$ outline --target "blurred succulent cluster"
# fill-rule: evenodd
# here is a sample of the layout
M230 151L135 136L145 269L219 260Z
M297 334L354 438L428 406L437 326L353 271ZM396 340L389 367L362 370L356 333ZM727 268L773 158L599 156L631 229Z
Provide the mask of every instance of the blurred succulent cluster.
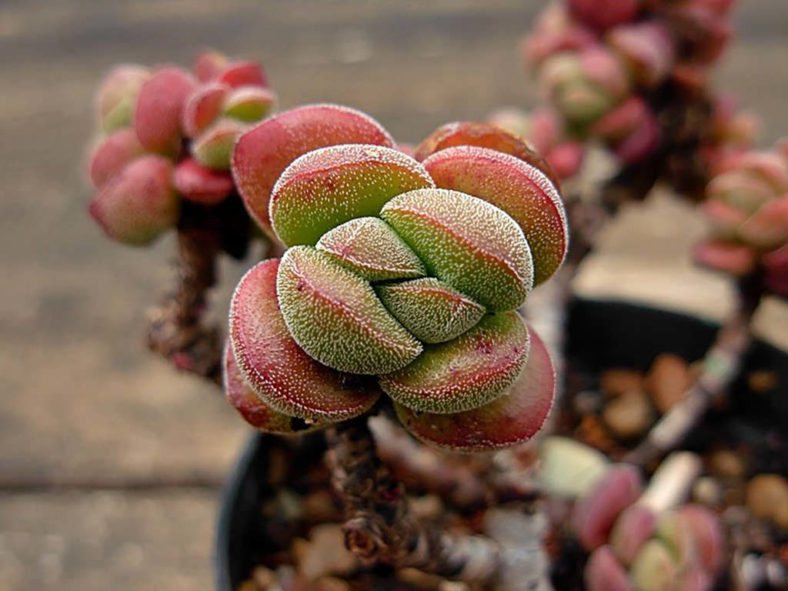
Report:
M710 224L709 238L695 248L694 255L695 260L708 267L738 276L762 273L765 286L769 291L788 298L788 155L783 144L770 151L753 151L731 154L720 162L706 191L707 197L703 207Z
M694 148L708 156L716 155L718 143L749 143L754 132L754 123L749 115L730 112L730 100L714 98L706 85L709 69L721 55L731 34L729 19L734 0L569 0L548 5L523 43L524 59L536 72L546 105L529 116L497 115L495 121L508 127L515 125L565 178L576 174L582 162L584 141L595 139L606 145L624 166L643 161L659 149L677 118L673 111L678 104L701 103L704 130L690 130L701 137L701 145ZM698 126L695 116L689 125Z
M547 169L534 165L540 161L517 137L485 124L457 123L439 129L416 149L416 159L395 148L389 133L364 113L332 105L312 105L284 112L262 122L239 138L233 157L233 173L247 208L262 227L286 249L281 259L269 259L251 268L235 290L230 313L230 344L225 353L225 381L228 397L249 422L264 430L285 433L315 428L365 413L383 392L391 398L402 424L418 438L439 446L468 451L504 447L527 440L541 427L552 404L555 380L551 360L543 343L517 312L533 286L546 280L559 268L566 254L568 235L562 201Z
M216 52L204 52L198 56L192 72L173 66L163 66L150 69L137 65L120 65L111 70L101 84L96 97L100 135L90 156L88 173L96 192L89 206L89 212L110 238L124 243L138 245L147 244L179 222L182 199L204 205L217 205L234 192L234 185L229 169L231 151L236 138L246 127L266 116L272 107L275 99L260 65L250 61L233 61Z
M725 540L722 525L715 513L704 505L686 503L686 498L701 469L700 459L686 452L677 452L663 462L645 487L638 467L625 463L611 463L600 452L570 439L553 436L546 439L541 446L541 480L551 493L575 499L568 521L571 532L589 556L585 566L584 579L588 591L705 591L713 588L725 554Z

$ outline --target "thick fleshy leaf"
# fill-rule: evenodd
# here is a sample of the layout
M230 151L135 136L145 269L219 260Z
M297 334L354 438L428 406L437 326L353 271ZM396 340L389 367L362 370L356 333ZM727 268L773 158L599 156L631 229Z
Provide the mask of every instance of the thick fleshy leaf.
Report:
M385 204L395 196L416 189L434 187L434 183L421 164L398 150L377 145L353 144L320 148L297 158L281 175L272 191L270 206L270 218L274 229L283 244L290 246L298 244L315 245L322 235L343 223L355 218L377 215Z
M232 62L223 69L217 80L234 88L245 86L251 86L268 87L267 78L261 65L255 62L247 60L240 60Z
M609 540L610 546L617 558L625 565L631 564L643 544L653 535L658 520L652 509L642 504L636 503L625 509L617 519L612 529Z
M555 372L548 351L537 334L529 329L531 346L526 366L509 391L493 402L477 409L453 414L436 414L416 412L400 404L395 404L398 417L404 426L416 437L432 445L457 451L472 452L499 449L516 445L527 441L541 429L552 407L555 391Z
M669 510L662 513L659 517L656 530L656 537L667 549L678 566L684 567L697 561L697 550L691 527L688 521L682 518L676 510Z
M293 417L277 411L261 399L245 381L236 363L232 349L229 343L225 347L223 362L223 387L226 399L244 419L250 425L265 432L283 435L297 435L325 426L325 422L310 423L301 418Z
M626 100L595 122L591 129L592 135L611 141L621 141L639 127L649 108L642 97L635 95Z
M173 154L179 148L182 112L188 97L194 89L196 82L188 72L176 67L166 67L158 70L144 82L140 90L134 115L134 128L141 143L147 150L165 154Z
M584 571L584 578L587 591L633 591L633 586L627 573L608 546L602 546L594 551L589 558Z
M232 152L236 139L246 128L245 124L232 119L220 119L196 139L191 146L191 151L194 158L206 167L218 170L229 170Z
M371 282L388 280L416 278L426 276L426 270L416 255L384 221L375 217L363 217L350 220L323 235L317 243L316 248L328 254L345 267Z
M677 587L679 573L677 565L665 546L655 538L645 544L635 559L630 570L631 577L637 589L644 591L676 591Z
M630 164L638 162L650 155L658 148L661 140L661 130L654 114L650 111L646 111L638 126L627 136L614 146L614 150L617 156L623 163Z
M609 32L607 36L607 42L615 50L629 63L637 80L642 84L648 87L656 86L668 75L675 61L675 50L673 38L660 21L651 18L651 20L619 26Z
M128 128L116 131L102 139L91 154L89 165L89 176L94 188L100 188L108 181L119 172L130 162L142 153L143 149L133 130Z
M107 134L123 128L131 126L135 105L141 86L150 77L150 71L146 68L133 64L124 64L113 68L102 81L98 90L96 99L99 123L102 130Z
M138 245L146 245L177 222L179 211L179 200L172 185L172 165L168 159L153 155L146 155L138 158L129 164L102 187L90 203L89 212L109 237L123 243Z
M420 189L398 195L383 207L381 215L417 254L432 275L436 276L492 311L515 309L523 302L533 283L533 264L530 249L518 224L504 211L484 200L456 191L441 189Z
M702 203L702 208L704 213L711 226L710 230L711 234L715 239L728 240L735 239L741 224L747 219L747 215L737 208L719 199L708 199Z
M615 99L609 96L593 83L587 80L583 80L571 84L567 84L557 92L554 98L556 109L561 112L566 119L574 125L583 126L591 124L598 120L612 109L615 104Z
M272 259L259 263L244 276L236 288L230 308L230 336L235 358L246 382L261 398L278 411L310 421L338 421L362 414L372 406L379 396L379 390L369 383L360 383L358 378L337 372L318 363L303 351L292 338L280 312L276 288L280 260Z
M232 191L233 183L229 172L216 171L203 166L193 159L187 158L179 163L176 167L173 179L176 190L185 198L195 202L210 205L219 203Z
M568 0L568 7L571 15L580 22L598 31L602 31L629 22L634 21L638 14L640 7L640 0Z
M731 206L736 208L749 215L755 212L761 207L777 196L772 186L763 178L743 170L733 170L715 177L708 185L706 191L707 199L719 199Z
M227 57L223 54L217 51L211 50L207 50L200 53L195 60L193 68L195 75L199 81L204 83L215 80L222 73L229 63Z
M475 326L485 314L485 308L434 277L424 277L404 282L380 285L376 290L384 305L402 325L421 341L425 343L439 343L453 339Z
M230 90L229 86L219 83L211 83L199 87L190 95L184 106L181 124L185 135L190 138L195 138L212 124L221 115L225 99Z
M381 376L379 382L383 390L397 402L416 411L441 414L471 410L490 403L505 392L517 378L527 359L530 344L526 324L515 310L493 315L487 315L471 329L452 341L426 346L423 354L411 364L398 371Z
M238 188L249 212L262 228L273 235L269 215L269 202L271 191L277 179L289 164L302 154L323 147L340 144L357 143L393 146L394 141L385 129L377 122L362 112L336 105L323 104L305 106L280 113L265 120L239 137L233 153L232 170Z
M465 146L446 149L424 160L424 165L438 187L460 191L483 199L503 210L515 220L523 231L531 251L534 268L534 283L539 284L551 276L562 264L568 248L568 226L562 199L554 183L539 169L518 158L485 148Z
M422 351L422 345L396 321L380 302L370 284L354 273L344 268L327 254L306 245L289 248L284 256L278 272L277 291L283 317L292 337L313 359L336 370L359 374L383 374L402 368L415 359Z
M779 199L775 199L765 204L748 219L741 227L739 231L742 240L755 247L764 250L772 250L788 243L788 195Z
M531 117L528 135L528 139L534 146L539 153L546 155L565 135L564 122L554 111L544 108L536 110Z
M617 464L610 467L608 471L576 505L572 517L573 527L578 539L585 548L590 551L604 545L617 518L626 508L637 500L642 491L642 479L636 467L626 464Z
M699 558L704 568L711 573L716 573L720 568L725 552L725 538L720 521L707 507L692 504L681 507L678 511L679 515L686 521L692 532Z
M564 3L551 3L540 14L537 19L533 34L526 38L522 46L522 52L526 61L537 65L556 53L564 51L576 51L584 47L598 43L598 39L594 32L571 17Z
M765 275L764 280L769 290L778 295L788 299L788 245L787 245L763 255L762 259Z
M772 151L749 151L741 153L734 154L721 163L717 173L722 174L733 171L744 172L757 178L770 186L774 194L780 194L788 190L788 157Z
M273 92L266 88L251 86L245 86L233 90L227 97L224 104L224 112L226 116L248 122L254 122L258 121L268 114L273 107L275 100L275 96Z
M418 161L422 161L439 151L456 146L476 146L490 149L512 155L539 169L557 185L559 181L552 172L551 168L544 158L530 147L523 139L503 126L469 121L460 121L446 124L438 128L417 147L415 157Z
M743 276L754 269L756 262L756 255L752 248L734 243L718 241L709 241L695 246L692 251L692 256L695 262L706 267L739 276Z
M562 142L546 152L546 158L558 177L564 179L572 177L580 171L585 157L585 145L581 142Z
M581 51L579 55L581 67L586 78L603 91L606 96L618 100L622 99L630 92L630 83L627 71L623 63L617 55L602 45L595 45Z

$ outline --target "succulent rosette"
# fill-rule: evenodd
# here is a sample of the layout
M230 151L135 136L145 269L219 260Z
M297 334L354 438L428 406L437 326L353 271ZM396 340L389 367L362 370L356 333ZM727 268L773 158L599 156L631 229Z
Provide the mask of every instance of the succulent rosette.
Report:
M628 463L612 463L597 450L569 438L552 436L541 441L539 481L549 493L574 501L569 516L569 528L578 542L589 554L584 570L585 588L589 591L708 591L713 588L720 571L725 553L725 537L719 518L705 506L684 502L690 486L700 472L700 459L687 452L676 452L661 463L645 487L639 468Z
M265 117L272 107L275 99L260 65L249 61L232 61L217 52L206 52L198 55L193 72L174 66L164 66L151 69L136 65L122 65L115 68L105 77L97 93L98 122L102 134L90 155L88 172L91 183L97 191L89 206L90 213L109 237L123 243L140 245L149 243L178 222L182 199L209 206L222 202L233 192L234 186L229 170L231 151L237 136L251 124Z
M625 508L614 521L607 541L593 549L585 568L586 587L590 591L708 591L713 588L724 557L724 535L718 518L707 508L701 505L689 504L658 514L643 504L635 503Z
M465 451L496 449L525 441L540 429L552 405L555 381L553 366L544 344L517 311L534 285L546 280L561 265L567 249L567 227L562 202L547 166L520 139L490 125L460 122L440 129L415 150L416 159L395 148L390 134L364 113L333 105L311 105L284 112L265 120L239 138L233 157L233 173L250 214L286 248L282 257L257 263L242 279L232 297L225 377L226 391L231 403L256 427L281 433L319 427L366 413L383 393L390 398L403 425L419 439L438 446Z
M694 249L695 261L708 267L738 276L742 276L762 270L767 289L788 298L788 157L778 150L760 152L754 151L734 154L723 160L716 174L708 185L703 209L710 224L710 232L707 240Z
M550 108L538 116L551 118L549 134L539 127L527 137L537 143L537 137L549 139L548 149L560 146L561 151L547 158L562 170L572 171L572 143L595 139L605 144L623 164L636 164L654 153L662 141L657 111L653 105L658 89L669 83L690 93L704 90L708 68L720 56L730 34L729 14L733 1L679 0L569 0L547 6L523 45L523 55L528 64L536 70L542 92Z

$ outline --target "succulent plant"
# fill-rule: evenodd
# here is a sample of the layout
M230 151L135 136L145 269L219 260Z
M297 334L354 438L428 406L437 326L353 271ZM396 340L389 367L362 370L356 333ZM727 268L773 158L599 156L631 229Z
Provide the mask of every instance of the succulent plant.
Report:
M739 276L762 270L767 289L788 298L787 272L788 246L788 157L776 150L765 152L747 152L730 155L720 163L717 173L707 187L707 198L702 207L710 224L710 232L707 240L695 248L694 257L696 261L708 267Z
M265 117L273 105L275 97L268 87L265 75L258 64L246 61L231 61L216 52L206 52L198 56L192 73L178 67L164 66L150 70L138 65L123 65L115 68L106 76L97 93L98 126L102 133L91 153L88 170L90 180L97 192L89 206L90 213L110 238L129 244L148 244L179 221L181 198L204 205L216 205L233 192L233 182L229 170L229 159L236 138L248 125Z
M504 447L529 439L541 426L552 405L555 379L551 360L543 343L517 312L533 285L544 281L558 269L567 251L567 228L562 202L548 166L518 138L489 125L466 122L442 127L415 150L417 160L395 148L391 137L375 120L355 110L332 105L311 105L284 112L265 120L239 137L233 156L233 174L250 214L285 247L283 258L260 262L242 278L231 301L228 367L238 367L225 381L231 402L248 418L251 392L271 411L251 423L283 433L277 413L295 418L311 428L366 413L383 392L390 398L403 425L419 438L437 446L467 451Z
M664 86L678 87L689 95L704 95L708 68L719 58L730 35L729 17L733 2L700 2L693 0L568 0L548 6L537 21L532 32L523 43L523 58L536 72L548 109L539 109L525 133L563 177L577 173L582 156L582 144L590 139L599 140L609 148L624 166L639 163L655 153L664 140L658 119L666 104ZM729 141L740 142L751 130L740 128L746 121L730 119L714 123L724 128L704 132L703 154L714 155L718 143Z
M682 503L700 467L699 460L691 454L677 453L670 457L659 467L645 490L638 470L630 464L611 464L585 483L585 490L580 491L572 515L572 526L577 539L590 554L583 573L588 591L707 591L712 588L721 565L724 552L724 538L719 520L708 508L699 505ZM571 471L573 465L587 465L591 450L574 441L570 447L562 444L557 448Z

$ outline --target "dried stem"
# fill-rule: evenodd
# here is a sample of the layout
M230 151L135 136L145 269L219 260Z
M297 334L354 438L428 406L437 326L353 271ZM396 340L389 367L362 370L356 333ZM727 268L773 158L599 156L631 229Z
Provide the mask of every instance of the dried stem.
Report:
M764 292L760 272L739 281L739 304L736 311L720 330L715 340L702 361L700 374L679 402L654 425L645 439L625 457L625 461L641 465L646 465L657 459L663 454L677 447L701 419L712 402L723 396L740 369L743 357L752 340L750 328L751 319Z
M392 472L377 458L375 444L365 416L339 425L326 433L329 449L328 460L332 470L332 481L335 489L345 503L345 539L347 547L367 564L384 563L398 568L411 567L447 578L471 582L487 582L495 577L501 564L500 549L496 543L486 537L454 535L444 531L437 525L417 521L410 512L404 486L393 478Z
M177 285L150 314L147 335L148 348L164 357L180 370L190 372L218 383L220 379L221 334L217 326L204 326L202 318L206 305L207 292L216 283L216 263L221 244L221 238L214 228L182 223L177 232L177 257L176 261Z
M472 511L506 502L533 502L541 492L535 482L524 477L513 469L495 470L490 456L461 456L449 457L430 447L419 443L393 421L381 416L371 417L369 423L380 458L398 479L406 485L438 495L454 508L461 511Z

